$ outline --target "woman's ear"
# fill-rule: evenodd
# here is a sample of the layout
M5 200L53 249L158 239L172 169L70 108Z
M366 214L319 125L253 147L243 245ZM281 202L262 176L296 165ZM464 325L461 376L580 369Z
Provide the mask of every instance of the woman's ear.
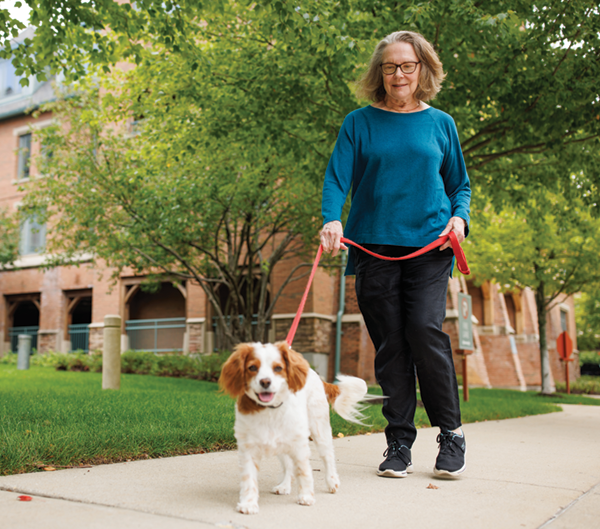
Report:
M289 345L285 341L276 343L275 345L280 351L286 366L288 387L294 393L302 389L305 385L310 367L308 363L301 354L291 349Z
M245 372L245 368L248 356L252 354L253 348L251 344L244 343L238 345L223 366L221 372L219 379L219 385L221 390L235 398L242 396L245 392L246 388Z

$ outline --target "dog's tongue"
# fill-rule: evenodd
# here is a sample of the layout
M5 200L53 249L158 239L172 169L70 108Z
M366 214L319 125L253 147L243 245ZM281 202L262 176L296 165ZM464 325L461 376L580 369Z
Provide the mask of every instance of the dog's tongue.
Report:
M265 402L265 403L269 402L273 399L274 395L275 394L266 392L264 393L257 394L261 402Z

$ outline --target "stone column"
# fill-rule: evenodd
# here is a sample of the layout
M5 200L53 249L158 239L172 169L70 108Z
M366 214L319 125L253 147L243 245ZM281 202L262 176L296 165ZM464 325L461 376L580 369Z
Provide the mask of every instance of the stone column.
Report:
M117 315L106 315L104 318L104 336L103 353L102 388L120 390L121 361L121 317Z
M18 362L17 369L22 370L29 370L32 337L29 335L23 335L18 335Z

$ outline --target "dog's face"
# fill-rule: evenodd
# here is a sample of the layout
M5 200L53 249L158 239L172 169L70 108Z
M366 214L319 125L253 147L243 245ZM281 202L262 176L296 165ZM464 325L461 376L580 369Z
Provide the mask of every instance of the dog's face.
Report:
M278 406L285 398L287 391L296 392L304 387L309 369L308 362L298 353L290 349L286 342L279 342L275 344L247 343L238 345L223 367L219 381L221 388L230 395L237 398L245 396L260 407Z

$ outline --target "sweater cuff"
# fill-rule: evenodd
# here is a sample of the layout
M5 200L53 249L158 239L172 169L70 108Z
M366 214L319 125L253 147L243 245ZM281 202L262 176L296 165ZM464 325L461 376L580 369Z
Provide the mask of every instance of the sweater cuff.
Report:
M470 217L468 212L464 209L459 209L452 214L453 217L457 217L462 218L465 222L465 238L467 237L469 233L469 229Z

